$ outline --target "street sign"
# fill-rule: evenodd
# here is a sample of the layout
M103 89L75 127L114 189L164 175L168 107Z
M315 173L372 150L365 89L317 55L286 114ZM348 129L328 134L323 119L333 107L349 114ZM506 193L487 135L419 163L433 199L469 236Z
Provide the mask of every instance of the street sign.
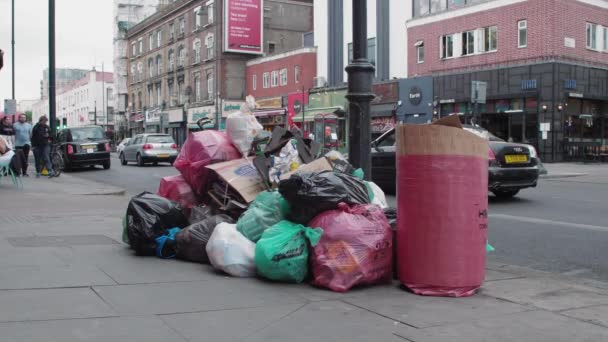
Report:
M4 111L5 115L12 115L16 114L16 100L10 99L5 99L4 104Z
M486 102L487 82L477 81L472 81L471 84L472 84L471 91L471 101L472 103L476 103L485 104Z

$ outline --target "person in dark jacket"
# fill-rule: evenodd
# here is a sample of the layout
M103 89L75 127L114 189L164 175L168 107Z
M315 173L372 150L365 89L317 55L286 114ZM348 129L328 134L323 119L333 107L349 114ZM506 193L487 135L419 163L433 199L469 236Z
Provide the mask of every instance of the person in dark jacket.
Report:
M41 116L37 124L32 128L32 145L34 152L36 171L36 177L39 178L41 174L43 165L47 167L49 178L54 177L54 173L50 157L51 130L48 124L48 120L45 116Z

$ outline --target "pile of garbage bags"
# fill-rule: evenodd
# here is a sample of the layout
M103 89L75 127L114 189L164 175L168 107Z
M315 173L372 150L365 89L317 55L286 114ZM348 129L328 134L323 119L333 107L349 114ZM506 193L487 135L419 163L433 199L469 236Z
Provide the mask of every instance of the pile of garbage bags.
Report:
M131 198L124 220L123 239L138 255L181 260L210 265L220 272L236 277L259 277L278 282L297 283L307 281L316 286L344 293L357 285L370 285L391 282L393 270L393 233L383 210L387 208L385 195L377 185L364 181L360 170L355 170L340 153L334 151L325 156L320 154L320 145L282 128L276 128L270 137L262 132L262 127L252 114L253 102L249 98L242 110L227 117L226 132L210 130L190 134L174 164L179 174L161 179L157 194L143 193Z

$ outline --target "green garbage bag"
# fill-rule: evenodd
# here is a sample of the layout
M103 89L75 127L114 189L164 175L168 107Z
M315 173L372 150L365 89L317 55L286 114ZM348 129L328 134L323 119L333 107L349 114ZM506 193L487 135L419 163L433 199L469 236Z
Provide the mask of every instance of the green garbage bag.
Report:
M261 239L257 243L255 251L255 263L259 275L270 280L300 283L306 278L308 271L308 241L311 246L316 246L324 232L321 228L314 229L287 221L281 221L264 232Z
M286 218L289 213L289 205L278 191L271 192L265 191L259 194L249 208L237 222L237 230L251 241L256 242L260 239L264 231Z

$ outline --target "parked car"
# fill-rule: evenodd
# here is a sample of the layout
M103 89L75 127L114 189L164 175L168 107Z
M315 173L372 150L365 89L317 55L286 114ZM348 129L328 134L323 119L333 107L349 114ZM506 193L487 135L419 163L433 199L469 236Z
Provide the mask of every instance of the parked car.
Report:
M156 165L160 162L166 162L172 165L178 155L177 146L171 136L166 134L139 134L132 138L125 146L123 150L119 155L122 165L126 165L130 162L136 162L138 166L143 166L147 163L152 163Z
M130 138L125 138L119 143L117 147L116 151L120 156L120 154L124 149L124 148L126 145L130 140Z
M464 129L479 136L487 139L490 147L489 164L489 190L498 198L509 198L514 196L523 189L537 186L540 169L542 164L533 146L519 143L509 143L495 136L486 130L478 126L463 125ZM381 136L372 143L372 180L388 193L395 193L396 187L396 141L395 130L392 129Z
M110 169L111 165L110 156L110 142L106 137L101 126L85 126L63 129L58 132L56 141L57 147L63 158L64 162L64 170L69 171L76 167L80 167L98 165L102 165L105 170Z

